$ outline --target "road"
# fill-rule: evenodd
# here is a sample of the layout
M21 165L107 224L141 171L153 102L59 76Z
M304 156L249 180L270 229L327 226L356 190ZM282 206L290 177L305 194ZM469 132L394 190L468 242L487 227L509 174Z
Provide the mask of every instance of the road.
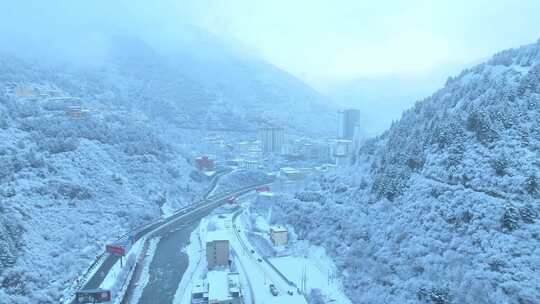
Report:
M243 224L240 215L244 212L241 210L236 212L227 219L232 222L232 229L233 239L231 239L231 245L236 254L239 263L247 278L248 288L250 292L253 296L249 302L250 304L271 302L276 303L284 303L307 304L305 297L299 293L298 289L294 283L289 280L280 270L275 267L261 254L257 250L257 246L252 245L246 234L247 228ZM274 286L278 294L272 294L270 284Z
M263 256L256 251L256 247L251 245L249 241L240 225L237 225L238 221L238 216L243 212L242 210L235 213L232 217L232 221L233 231L243 251L243 263L250 265L246 261L246 257L251 263L252 268L249 269L253 270L258 268L264 277L264 281L272 284L279 290L280 294L285 294L289 291L295 289L289 285L289 281L284 278L271 267L267 263Z
M168 225L155 230L149 234L148 239L155 237L161 237L150 265L150 275L148 283L144 288L138 304L172 303L179 284L189 264L189 260L186 254L181 251L188 245L190 236L194 229L198 226L201 219L209 215L215 208L224 203L224 199L232 195L237 196L254 190L258 186L247 187L239 191L222 196L214 201L210 201L207 206L191 211L179 220Z
M214 209L223 203L226 198L232 195L239 195L250 191L261 185L254 185L243 188L231 193L217 197L206 198L197 204L186 207L179 210L169 217L157 220L145 226L129 232L123 236L118 240L126 240L131 234L134 243L144 237L148 239L159 236L164 236L164 242L162 246L158 246L157 252L163 252L163 258L157 257L155 266L158 272L154 271L153 274L159 274L159 268L164 269L162 265L167 265L166 261L170 261L173 257L169 252L181 252L175 247L178 243L185 244L182 240L189 240L189 236L198 221L207 215ZM102 256L103 261L98 268L85 282L81 282L75 290L95 289L100 287L109 272L118 260L119 257L105 253ZM180 257L178 266L182 272L173 274L180 280L187 263L187 257L184 258ZM227 172L221 172L215 177L211 183L211 189L215 187L217 183L217 179ZM77 304L75 297L72 297L64 303ZM204 195L206 196L212 191L210 190ZM147 303L156 303L154 301Z
M190 208L197 208L200 204L205 204L209 195L213 190L215 188L220 177L230 172L230 170L222 170L215 175L211 180L209 188L203 196L205 198L198 204L190 207L182 208L170 217L164 220L162 219L156 221L134 231L128 232L118 240L125 240L129 234L134 234L134 241L138 240L161 225L167 222L174 221L184 214L189 211ZM106 253L102 253L101 259L104 259L92 276L85 282L80 283L75 289L76 290L95 289L100 287L108 273L118 260L119 256L110 255ZM72 304L77 304L76 298L72 298L66 302ZM97 263L98 259L94 262Z
M196 205L180 210L168 218L159 220L144 227L136 231L134 235L134 241L137 241L148 234L152 237L168 232L172 231L176 229L187 222L191 222L195 219L201 218L201 216L206 214L217 206L223 201L224 197L221 197L211 201L204 201ZM119 257L113 255L105 254L104 260L105 259L93 276L88 279L81 289L94 289L99 288L104 279L113 266L119 259ZM70 303L75 304L78 302L74 298ZM124 236L125 239L128 236Z

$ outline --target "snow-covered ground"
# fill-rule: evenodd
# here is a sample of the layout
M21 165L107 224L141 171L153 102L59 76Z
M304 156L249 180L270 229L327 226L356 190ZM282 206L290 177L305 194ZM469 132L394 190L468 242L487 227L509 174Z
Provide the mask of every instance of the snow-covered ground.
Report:
M144 258L143 267L140 279L133 292L133 295L130 303L134 304L137 303L142 295L143 291L149 280L150 274L150 266L158 244L161 238L160 237L156 237L149 240L149 243L146 257Z
M326 254L323 248L312 246L307 246L307 255L303 256L296 255L272 258L270 260L288 279L292 281L298 286L302 286L302 276L305 275L306 291L308 294L313 290L317 289L321 291L322 295L326 297L328 302L343 304L351 304L351 301L344 295L341 283L335 274L335 267L333 262Z
M197 228L191 233L189 245L182 250L188 255L189 264L178 286L174 299L173 304L189 304L191 299L191 290L195 281L203 277L206 266L205 254L202 245L206 236L208 223L207 219L203 219Z
M122 260L122 267L119 259L107 274L100 286L100 288L105 289L111 289L117 284L118 280L126 271L129 267L127 266L129 265L128 261L132 259L135 254L135 252L139 253L139 247L140 242L137 242L130 250L127 257Z
M100 286L101 289L111 290L113 299L112 303L120 303L127 289L128 284L134 270L137 259L141 253L145 240L144 238L135 243L130 249L126 257L117 261L107 274Z
M305 297L297 292L301 284L302 271L306 273L306 294L314 290L321 290L325 299L334 303L345 304L351 303L341 291L341 285L335 275L335 266L321 247L311 246L305 242L298 242L288 248L287 252L294 252L289 256L272 258L268 260L289 280L282 278L264 259L263 255L259 253L257 246L251 244L246 233L250 231L249 216L256 216L258 220L257 228L268 227L268 223L260 216L252 215L241 210L236 211L223 208L202 220L198 228L194 230L190 238L190 244L183 250L189 257L189 266L180 283L175 296L174 304L189 304L193 284L198 280L205 278L207 270L204 247L207 231L222 230L229 239L233 262L240 275L240 281L245 304L253 304L292 303L296 304L307 303ZM255 198L254 194L248 194L238 200L245 205ZM273 296L270 291L270 284L274 285L279 292L279 296ZM292 287L288 280L292 282Z
M303 276L305 279L305 293L309 294L316 289L320 290L322 295L329 301L342 304L351 304L351 301L344 294L342 285L336 274L337 270L336 266L333 261L322 247L313 245L306 241L298 241L294 240L285 248L280 248L280 252L279 256L269 258L269 261L281 272L300 289L303 289ZM243 213L244 220L238 222L242 224L241 230L246 231L250 228L257 232L264 231L269 231L270 225L266 218L256 213L251 208L251 213ZM270 243L270 239L266 238L266 242ZM287 256L281 256L283 253L287 253ZM290 235L294 235L291 230Z

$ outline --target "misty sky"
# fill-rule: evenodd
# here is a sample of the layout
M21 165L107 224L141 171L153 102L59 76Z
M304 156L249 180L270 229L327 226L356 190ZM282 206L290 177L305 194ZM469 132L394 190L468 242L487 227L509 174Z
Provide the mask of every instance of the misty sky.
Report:
M487 57L500 50L534 42L540 38L540 0L450 0L446 1L404 0L386 0L370 1L352 0L330 1L302 0L290 1L284 0L248 1L207 1L207 3L220 3L210 10L206 4L198 11L200 22L214 31L234 37L257 49L271 61L306 79L317 81L428 72L449 65L464 65Z
M101 42L102 33L124 30L135 32L163 43L167 38L183 34L178 29L184 24L194 24L253 51L274 64L315 85L357 78L376 78L393 76L425 74L452 66L464 66L485 58L500 50L534 42L540 37L540 0L451 0L446 1L394 0L365 1L359 0L324 1L308 0L228 0L107 1L103 0L83 1L26 0L16 1L3 1L0 5L4 17L0 20L1 48L19 47L29 41L38 42L45 49L63 48L72 53L92 52ZM37 52L34 46L19 50L22 52Z

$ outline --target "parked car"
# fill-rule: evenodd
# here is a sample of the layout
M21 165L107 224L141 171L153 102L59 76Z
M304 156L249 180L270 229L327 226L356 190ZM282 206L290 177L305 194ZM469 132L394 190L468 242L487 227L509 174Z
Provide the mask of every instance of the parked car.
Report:
M276 287L272 284L270 284L269 287L270 291L273 296L278 296L279 294L279 293Z

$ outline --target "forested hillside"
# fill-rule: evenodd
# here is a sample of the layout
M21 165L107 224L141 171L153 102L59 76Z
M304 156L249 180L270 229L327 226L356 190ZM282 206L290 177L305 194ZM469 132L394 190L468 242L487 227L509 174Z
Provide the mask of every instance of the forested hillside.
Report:
M164 136L159 136L154 126L145 121L143 113L119 111L112 108L96 111L79 110L92 107L91 97L81 93L75 109L66 108L66 101L60 97L42 97L37 91L71 96L75 91L68 93L53 79L39 77L29 69L28 74L7 70L10 66L2 65L0 107L0 298L11 303L50 303L58 301L64 291L102 250L104 244L113 240L119 235L136 226L160 216L161 208L178 208L197 199L206 185L192 180L188 175L192 169L182 151ZM5 93L20 85L29 86L42 85L27 96ZM193 136L186 133L187 141Z
M347 170L315 179L303 190L290 197L281 197L273 213L275 221L283 215L300 237L324 246L338 261L346 289L354 303L539 303L540 295L540 219L540 42L499 53L490 60L449 79L445 87L405 112L400 120L381 136L368 141L356 155L354 165Z

